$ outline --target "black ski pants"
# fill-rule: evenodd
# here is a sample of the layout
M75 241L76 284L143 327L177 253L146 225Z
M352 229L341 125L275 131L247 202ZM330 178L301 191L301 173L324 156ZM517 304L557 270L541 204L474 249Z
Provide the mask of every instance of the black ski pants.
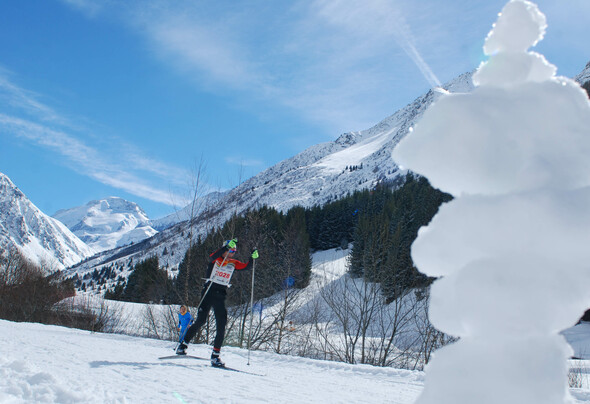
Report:
M225 306L225 301L226 295L225 291L210 289L198 310L196 321L188 328L183 341L188 344L191 340L205 323L212 307L214 312L216 323L216 334L213 347L220 350L224 339L227 320L227 310Z

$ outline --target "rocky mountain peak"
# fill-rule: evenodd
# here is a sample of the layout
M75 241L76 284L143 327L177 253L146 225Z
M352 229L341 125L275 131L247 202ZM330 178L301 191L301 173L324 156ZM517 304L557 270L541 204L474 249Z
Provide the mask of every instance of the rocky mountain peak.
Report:
M138 242L154 235L158 232L151 227L149 217L139 205L119 197L109 197L103 199L91 201L85 205L56 212L53 217L63 223L84 242L99 252Z
M5 251L14 248L21 252L25 257L38 264L44 265L50 270L62 269L75 264L84 259L93 255L95 251L84 243L65 226L60 222L46 215L36 207L16 185L5 175L0 172L0 247Z

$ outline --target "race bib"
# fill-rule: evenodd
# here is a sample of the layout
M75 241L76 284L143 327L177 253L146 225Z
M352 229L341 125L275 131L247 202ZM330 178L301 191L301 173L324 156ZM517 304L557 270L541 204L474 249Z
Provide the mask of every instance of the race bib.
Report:
M222 268L219 263L220 262L216 262L212 272L210 280L214 283L226 286L229 286L229 283L235 269L234 265L231 263L226 264Z

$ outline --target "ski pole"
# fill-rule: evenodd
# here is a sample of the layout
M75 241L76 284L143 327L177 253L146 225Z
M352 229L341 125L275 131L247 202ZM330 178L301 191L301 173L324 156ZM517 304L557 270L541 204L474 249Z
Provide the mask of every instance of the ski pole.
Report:
M253 316L254 316L253 309L254 291L255 269L255 265L256 259L254 259L253 262L252 277L251 290L251 294L250 309L251 313L250 318L249 332L248 339L248 360L247 365L250 365L251 337L252 332Z
M191 320L189 324L185 328L183 332L180 336L178 340L178 342L175 348L174 347L175 352L177 350L179 345L183 342L184 338L184 337L186 334L191 325L192 325L193 321Z

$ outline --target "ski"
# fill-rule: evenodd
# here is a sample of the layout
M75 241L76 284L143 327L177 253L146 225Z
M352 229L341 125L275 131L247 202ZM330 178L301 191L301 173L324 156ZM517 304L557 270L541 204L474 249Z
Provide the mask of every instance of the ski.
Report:
M158 359L163 360L184 358L195 359L203 361L210 361L210 359L202 357L190 355L172 355L168 356L159 357ZM264 375L243 370L230 367L223 365L225 366L211 366L212 368L221 369L229 371L252 375L259 376L264 376Z
M169 359L188 358L196 359L201 360L209 361L210 359L202 357L194 356L195 355L190 355L184 354L186 355L174 355L159 357L158 359L162 360Z
M236 372L251 375L259 376L263 376L265 375L250 372L226 366L212 366L213 368Z

